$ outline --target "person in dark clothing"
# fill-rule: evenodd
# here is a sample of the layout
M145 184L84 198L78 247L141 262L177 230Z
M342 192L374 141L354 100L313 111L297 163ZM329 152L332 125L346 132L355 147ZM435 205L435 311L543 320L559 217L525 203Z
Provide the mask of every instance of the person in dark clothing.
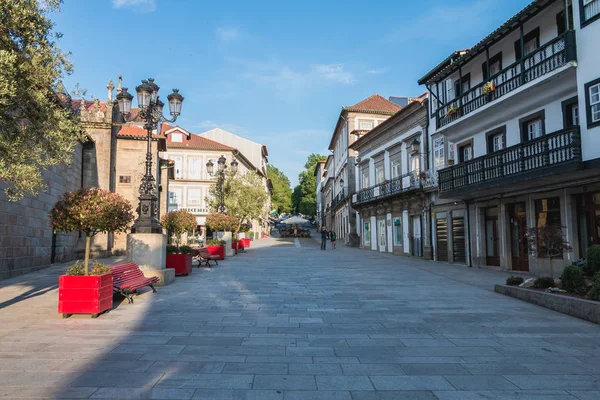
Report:
M321 230L321 250L326 250L326 246L328 234L328 232L325 227L322 227Z
M332 248L332 249L336 249L336 233L333 231L329 234L331 242Z

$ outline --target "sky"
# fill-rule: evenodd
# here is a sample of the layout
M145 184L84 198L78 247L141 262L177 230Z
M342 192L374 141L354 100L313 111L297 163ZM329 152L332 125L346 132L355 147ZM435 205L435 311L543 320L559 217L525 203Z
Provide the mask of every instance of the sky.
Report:
M132 94L141 80L152 76L161 88L159 95L164 99L176 87L185 98L178 124L195 134L218 127L268 146L270 163L283 171L295 185L310 153L330 154L328 147L341 107L354 104L376 93L385 96L418 96L427 90L416 81L455 50L470 47L528 4L530 0L403 0L368 2L353 0L338 1L328 0L283 1L279 0L64 0L61 12L52 15L56 30L64 35L59 43L62 49L70 52L75 72L64 80L67 88L74 89L76 85L87 90L86 98L107 99L106 85L111 78L116 85L119 74Z

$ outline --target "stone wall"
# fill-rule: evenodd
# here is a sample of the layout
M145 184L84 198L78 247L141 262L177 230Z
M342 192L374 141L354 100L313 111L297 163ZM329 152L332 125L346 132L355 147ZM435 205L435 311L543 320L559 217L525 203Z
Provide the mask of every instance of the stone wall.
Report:
M78 145L74 153L72 163L68 165L58 165L42 173L47 187L46 191L34 197L28 196L17 202L9 202L2 191L6 186L0 181L0 280L17 276L47 267L51 262L53 235L49 223L48 213L60 197L66 192L80 188L82 179L82 146ZM57 234L55 238L55 262L62 262L74 259L79 237L77 232L63 234Z

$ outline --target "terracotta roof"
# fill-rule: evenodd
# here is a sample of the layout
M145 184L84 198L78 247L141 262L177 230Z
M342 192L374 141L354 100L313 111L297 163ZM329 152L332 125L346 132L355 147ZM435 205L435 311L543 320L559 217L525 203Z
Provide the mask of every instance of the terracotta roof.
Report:
M127 137L146 138L147 134L146 130L139 126L135 125L123 125L117 133L117 137ZM153 138L165 138L161 135L153 134Z
M81 109L81 99L71 99L71 105L72 109L76 111ZM85 109L89 111L93 109L95 101L96 100L86 100L84 101L85 105ZM106 110L106 102L104 101L99 101L100 111L105 112ZM66 96L63 98L66 99Z
M167 138L167 148L181 148L197 150L219 150L232 151L236 149L234 148L215 141L200 136L196 134L191 134L188 138L183 136L182 142L172 142L173 135L171 133ZM171 129L180 127L173 127L163 123L162 132L165 132Z
M386 99L378 94L375 94L352 106L346 106L342 108L347 111L364 112L387 113L392 114L400 110L402 108L394 103Z

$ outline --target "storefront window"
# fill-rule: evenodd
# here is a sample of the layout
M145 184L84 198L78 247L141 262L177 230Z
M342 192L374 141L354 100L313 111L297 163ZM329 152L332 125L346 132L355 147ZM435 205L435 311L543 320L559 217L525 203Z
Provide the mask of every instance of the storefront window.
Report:
M364 245L366 246L370 246L371 244L371 240L370 223L366 222L364 224Z
M551 198L535 200L535 207L536 227L539 229L549 227L559 229L561 228L560 203L560 197L553 197ZM537 242L538 240L538 257L543 257L546 253L546 245L544 241L543 235L538 235Z
M394 218L394 234L393 238L394 242L394 246L401 246L402 244L403 237L402 230L401 218L397 217L398 218Z

